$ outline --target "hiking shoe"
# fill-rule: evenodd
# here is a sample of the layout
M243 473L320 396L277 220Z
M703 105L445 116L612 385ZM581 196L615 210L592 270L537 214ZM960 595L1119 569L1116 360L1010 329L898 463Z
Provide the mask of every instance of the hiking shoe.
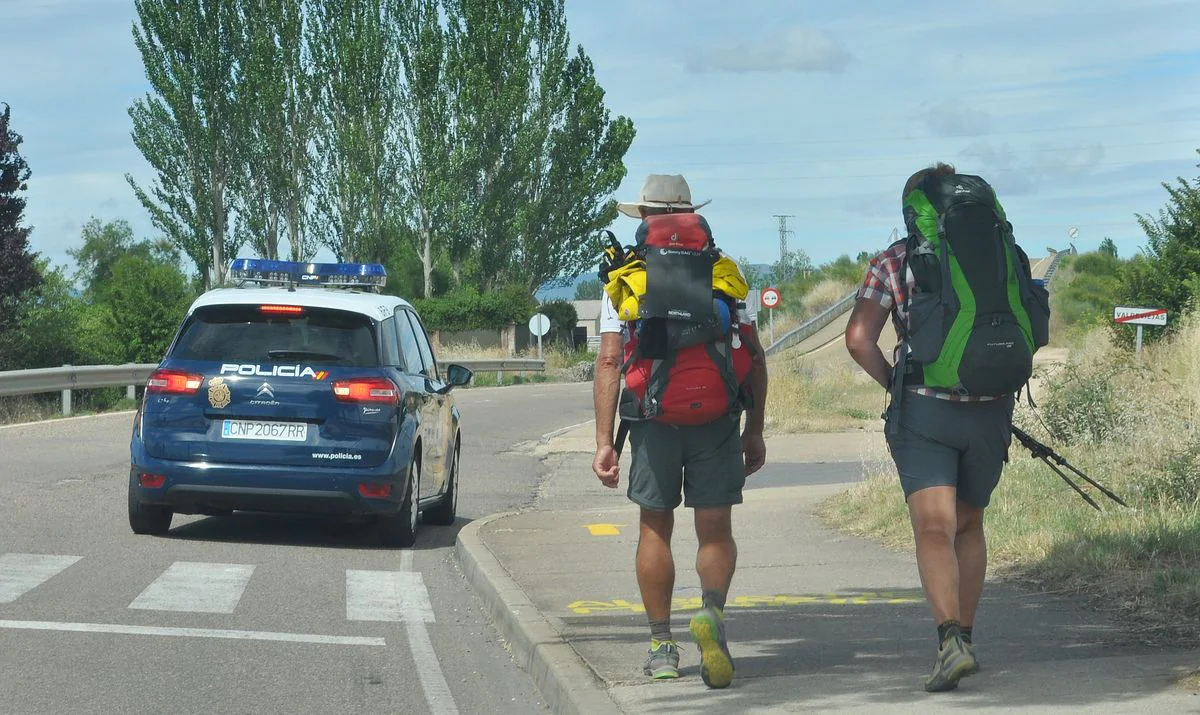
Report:
M959 636L955 635L946 639L939 648L933 671L925 684L925 691L930 692L943 692L957 688L959 680L978 671L978 664L973 654Z
M654 679L672 679L680 677L678 667L680 658L677 644L673 641L666 641L660 642L652 641L646 662L643 669L644 674Z
M727 646L722 612L714 608L706 607L697 612L690 621L690 631L701 652L701 676L704 683L711 688L726 688L731 682L734 675L734 665Z
M964 640L963 643L967 652L971 657L974 663L974 666L964 673L964 677L978 673L982 670L981 663L979 662L972 642Z

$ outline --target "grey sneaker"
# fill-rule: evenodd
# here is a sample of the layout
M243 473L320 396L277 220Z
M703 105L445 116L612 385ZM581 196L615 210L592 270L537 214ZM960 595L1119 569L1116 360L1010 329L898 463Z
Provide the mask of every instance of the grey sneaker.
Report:
M956 635L945 640L939 648L933 671L925 683L925 691L930 692L942 692L952 690L958 687L959 680L978 671L978 664L974 656L960 637Z
M648 652L648 656L643 669L644 674L654 679L674 679L680 677L678 668L680 658L677 644L673 641L664 641L656 644L652 642L652 647Z
M974 661L974 666L965 673L964 672L964 677L970 675L980 672L982 669L981 663L979 661L972 642L965 640L963 642L966 650Z
M690 624L690 631L701 652L701 677L705 684L711 688L725 688L732 682L735 670L733 661L727 646L723 616L721 612L714 608L703 608L692 617Z

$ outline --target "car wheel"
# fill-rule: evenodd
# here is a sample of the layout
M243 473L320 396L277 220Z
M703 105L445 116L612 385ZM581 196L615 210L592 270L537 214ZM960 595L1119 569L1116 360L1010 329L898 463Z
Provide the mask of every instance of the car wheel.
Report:
M458 491L460 452L460 447L456 443L450 467L447 487L440 504L424 513L424 520L431 524L444 526L453 524L456 518Z
M407 493L398 513L376 517L376 534L378 542L384 547L411 547L415 542L418 524L420 520L417 500L420 488L421 469L419 461L414 460L410 468L410 476Z
M164 535L169 531L174 512L168 507L144 504L137 498L136 491L131 487L129 491L128 504L128 516L130 527L134 533L146 535Z

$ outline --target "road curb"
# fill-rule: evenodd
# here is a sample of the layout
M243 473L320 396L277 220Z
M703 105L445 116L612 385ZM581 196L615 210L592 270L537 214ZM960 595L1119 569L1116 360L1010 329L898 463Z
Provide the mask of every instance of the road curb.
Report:
M479 532L488 524L516 514L508 512L491 515L468 523L457 535L455 552L469 585L483 597L491 619L502 636L510 645L513 656L524 670L530 674L551 712L572 715L621 715L622 711L609 696L604 684L536 607L483 541Z

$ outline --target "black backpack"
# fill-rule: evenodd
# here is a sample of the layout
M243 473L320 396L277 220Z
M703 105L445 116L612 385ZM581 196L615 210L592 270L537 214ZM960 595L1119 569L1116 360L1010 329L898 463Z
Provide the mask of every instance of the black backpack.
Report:
M907 228L905 274L911 269L916 285L907 298L908 323L902 336L907 346L902 356L904 383L946 390L960 395L999 396L1018 393L1031 377L1033 353L1048 343L1050 310L1047 289L1033 280L1028 257L1015 242L1012 227L991 186L977 175L928 175L904 200L904 217Z

